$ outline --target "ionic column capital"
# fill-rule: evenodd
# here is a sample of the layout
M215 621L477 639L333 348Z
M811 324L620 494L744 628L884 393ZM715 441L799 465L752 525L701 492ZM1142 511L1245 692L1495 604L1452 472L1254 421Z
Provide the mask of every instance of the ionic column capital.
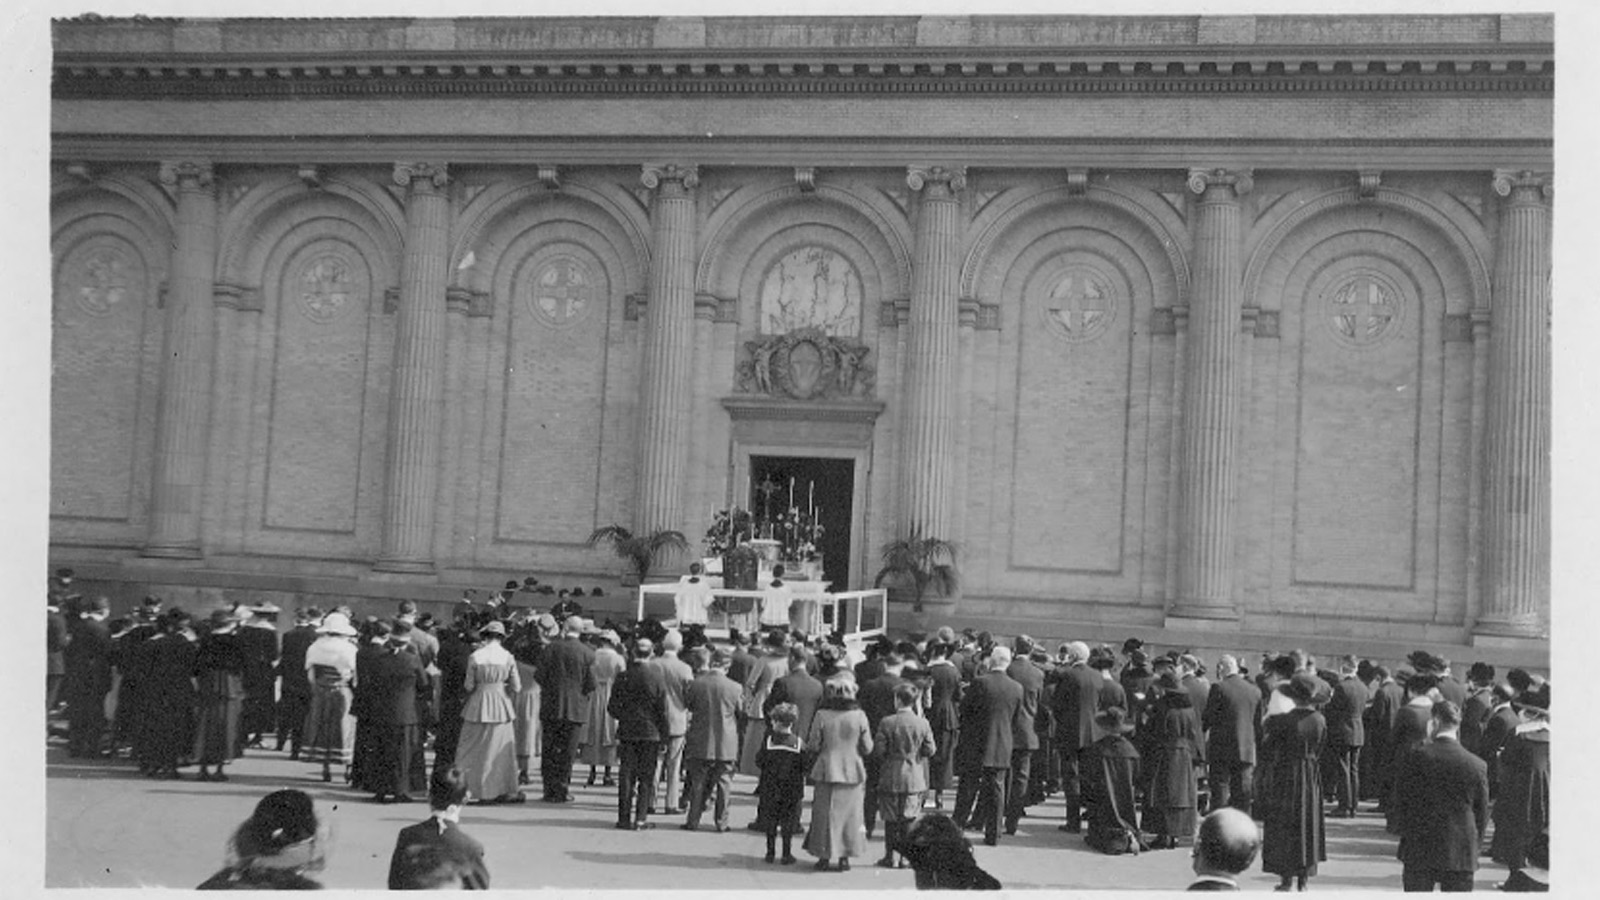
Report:
M1524 200L1549 200L1553 194L1553 177L1551 172L1537 172L1525 170L1498 169L1493 172L1492 187L1498 196Z
M922 191L926 186L929 190L928 196L950 196L966 188L967 171L965 166L948 167L912 165L907 168L906 184L912 191Z
M648 163L641 167L641 182L646 189L655 190L665 183L677 183L685 190L691 190L699 185L698 165Z
M208 191L214 186L214 173L212 165L209 161L194 160L162 161L159 171L159 178L162 184L177 187L179 191Z
M1232 198L1242 197L1253 189L1253 171L1249 169L1201 168L1190 168L1187 182L1188 189L1193 193L1204 196L1211 190L1214 197L1218 193L1231 189Z
M394 164L392 177L395 184L406 187L411 187L419 181L436 189L445 187L449 180L447 164L436 162L398 162Z

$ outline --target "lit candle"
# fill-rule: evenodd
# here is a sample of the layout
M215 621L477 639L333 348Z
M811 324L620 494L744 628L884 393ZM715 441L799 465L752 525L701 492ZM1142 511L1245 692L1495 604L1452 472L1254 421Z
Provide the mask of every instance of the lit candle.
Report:
M789 508L794 509L794 494L795 478L791 477L789 489Z
M808 484L808 516L814 516L814 511L813 505L814 501L814 481L810 481Z

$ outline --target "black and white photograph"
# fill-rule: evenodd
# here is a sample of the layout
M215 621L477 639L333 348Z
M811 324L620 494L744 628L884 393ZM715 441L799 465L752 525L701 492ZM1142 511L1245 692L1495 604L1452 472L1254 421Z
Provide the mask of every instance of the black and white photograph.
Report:
M1592 198L1555 190L1555 170L1591 182L1593 15L1529 3L1241 4L137 4L122 1L19 13L18 153L9 170L29 191L8 231L28 272L4 421L17 423L8 570L46 585L46 649L16 643L28 693L7 705L30 814L17 824L21 889L431 890L1577 892L1586 881L1580 732L1564 737L1560 827L1552 830L1551 695L1559 637L1564 686L1587 683L1595 467L1587 459ZM1573 729L1592 729L1586 701L1568 694Z

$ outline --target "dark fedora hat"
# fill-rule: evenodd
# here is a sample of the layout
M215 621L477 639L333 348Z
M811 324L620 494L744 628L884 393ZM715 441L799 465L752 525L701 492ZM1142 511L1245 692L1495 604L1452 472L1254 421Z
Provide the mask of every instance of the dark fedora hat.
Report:
M1316 704L1328 699L1331 692L1325 681L1310 673L1300 672L1295 674L1283 685L1283 689L1288 696L1298 702Z

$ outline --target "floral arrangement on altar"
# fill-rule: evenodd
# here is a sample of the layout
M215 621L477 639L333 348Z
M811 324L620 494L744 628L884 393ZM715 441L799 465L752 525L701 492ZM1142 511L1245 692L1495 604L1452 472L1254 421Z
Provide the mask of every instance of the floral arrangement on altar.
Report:
M814 558L818 551L818 543L825 529L816 516L817 510L806 512L795 507L759 516L739 507L716 511L703 539L708 556L721 556L733 549L752 540L769 540L778 542L783 560L805 560Z

